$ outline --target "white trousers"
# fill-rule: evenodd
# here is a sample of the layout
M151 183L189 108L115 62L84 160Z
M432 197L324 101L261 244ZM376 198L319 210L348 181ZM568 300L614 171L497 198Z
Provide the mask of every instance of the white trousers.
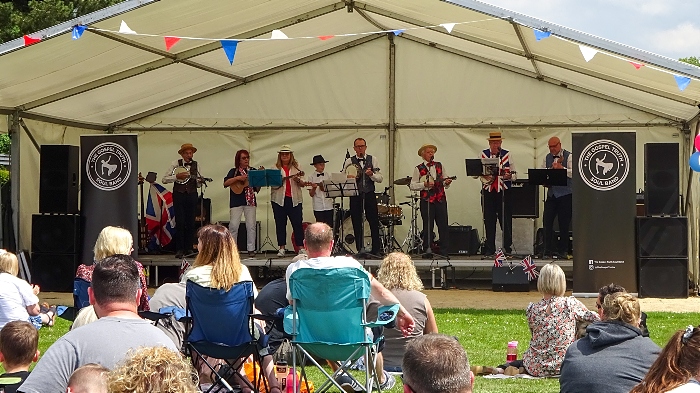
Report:
M238 207L230 208L230 216L229 229L235 241L237 241L238 232L242 216L245 216L247 239L247 251L256 251L256 206L240 206Z

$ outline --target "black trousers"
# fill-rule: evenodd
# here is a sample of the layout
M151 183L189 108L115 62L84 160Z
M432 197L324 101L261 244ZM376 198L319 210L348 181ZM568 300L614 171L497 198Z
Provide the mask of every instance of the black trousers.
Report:
M365 217L370 228L372 241L371 254L379 254L380 248L379 223L376 196L374 192L368 192L364 194L364 207ZM361 252L363 245L362 216L362 195L358 196L350 197L350 211L356 243L357 251Z
M549 253L556 252L562 255L567 255L569 246L569 229L572 216L572 193L558 197L549 196L546 200L544 207L543 221L545 234L544 252ZM558 221L560 237L558 244L555 244L553 226L555 217L558 217Z
M294 234L294 241L298 247L303 248L303 244L304 236L302 224L303 216L302 207L301 203L294 207L292 205L292 197L285 197L283 207L273 202L272 206L276 229L276 234L278 246L286 246L286 237L287 219L288 217L292 226Z
M440 244L440 251L442 254L446 254L449 243L448 216L447 201L430 203L427 201L420 199L420 208L423 225L422 239L423 243L423 252L430 251L430 245L434 239L433 238L433 228L436 223L438 229Z
M173 204L175 209L176 233L175 232L176 247L176 251L187 252L192 249L195 239L195 218L198 205L198 196L196 192L188 193L172 192Z
M482 189L486 240L484 247L483 253L487 255L494 254L496 250L495 246L496 222L497 218L503 233L503 244L504 252L508 253L512 253L512 206L510 190L504 190L500 192L489 192Z
M332 229L333 227L333 210L315 211L314 209L314 216L316 220L316 222L321 222L325 223L331 227Z

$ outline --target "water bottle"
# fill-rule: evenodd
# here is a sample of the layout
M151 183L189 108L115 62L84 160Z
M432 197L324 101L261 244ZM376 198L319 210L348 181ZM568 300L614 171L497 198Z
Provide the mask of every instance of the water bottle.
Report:
M296 372L293 368L289 368L289 372L286 378L287 383L286 384L286 393L299 393L300 391L300 384ZM294 390L295 385L296 386L296 390Z
M506 362L511 362L517 360L517 349L518 341L509 341L507 347L507 351Z
M288 366L286 360L280 360L276 362L275 369L275 374L281 390L285 389L288 371Z

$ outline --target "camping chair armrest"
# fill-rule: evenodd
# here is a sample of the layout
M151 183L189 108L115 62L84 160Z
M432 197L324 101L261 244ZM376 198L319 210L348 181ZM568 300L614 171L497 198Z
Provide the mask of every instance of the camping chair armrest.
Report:
M377 313L378 317L376 321L369 322L362 325L370 328L384 326L390 324L394 322L399 310L399 304L395 304L390 306L379 306Z
M138 314L141 318L156 322L160 321L162 319L167 318L172 314L168 313L162 313L151 311L139 311Z

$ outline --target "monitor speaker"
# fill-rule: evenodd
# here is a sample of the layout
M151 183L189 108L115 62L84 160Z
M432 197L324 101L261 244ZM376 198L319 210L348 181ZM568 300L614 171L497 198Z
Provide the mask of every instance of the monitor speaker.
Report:
M638 258L639 282L639 296L644 297L667 298L688 298L688 258Z
M79 256L75 254L34 253L32 253L32 262L31 267L32 283L40 286L42 291L72 292L73 286L73 282L79 262Z
M510 190L510 198L512 205L512 218L535 218L539 217L539 185L531 184L524 180L512 181L512 186Z
M644 196L645 210L645 214L650 216L659 215L679 215L679 147L678 143L647 143L645 146L645 191Z
M239 252L244 253L247 249L247 227L246 222L241 222L239 226L237 237L237 245ZM259 250L260 246L261 238L260 240L261 232L261 225L260 221L256 221L256 236L255 251Z
M687 258L688 254L688 247L687 217L637 217L637 243L638 249L637 256L641 258L650 257L682 257Z
M40 168L39 212L44 213L53 213L78 214L78 185L80 172L79 167L79 147L67 145L41 145Z
M530 286L530 282L524 270L519 265L512 268L507 266L501 267L492 267L492 291L509 292L529 292Z
M447 255L473 255L474 253L470 252L470 239L472 231L472 226L448 226L449 238L449 244L447 248Z
M32 253L39 253L76 254L80 252L80 216L64 214L50 215L34 214L32 217Z

